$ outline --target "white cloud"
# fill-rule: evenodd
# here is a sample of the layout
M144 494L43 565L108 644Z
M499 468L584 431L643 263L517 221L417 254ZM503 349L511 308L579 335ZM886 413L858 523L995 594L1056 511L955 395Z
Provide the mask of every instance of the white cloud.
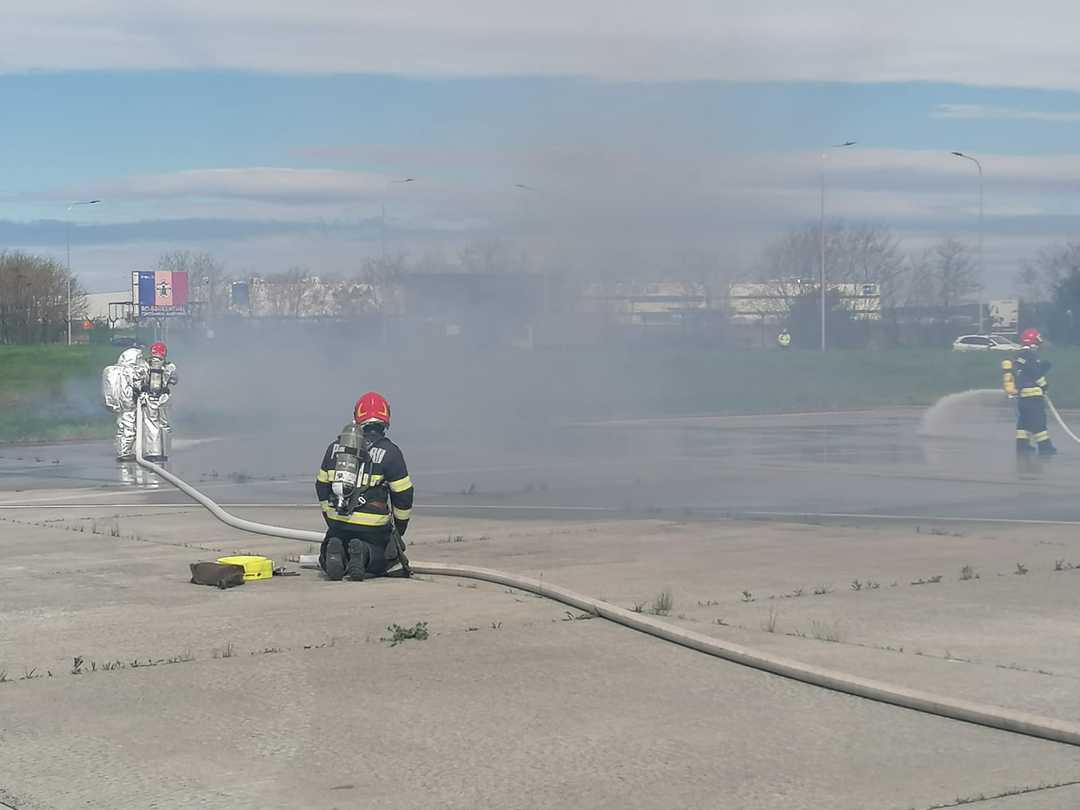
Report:
M379 248L381 202L386 204L389 249L419 255L429 248L446 250L451 256L469 239L503 238L546 256L560 251L648 267L662 267L683 249L697 248L745 267L754 260L764 240L789 227L817 221L820 155L812 152L725 156L708 151L554 146L538 151L456 152L420 146L410 150L405 159L418 172L416 183L392 184L392 176L330 169L224 168L104 179L93 186L107 202L79 215L74 243L80 266L107 287L111 263L127 267L175 247L210 249L240 267L283 269L294 263L343 272ZM972 164L945 153L856 147L827 154L827 216L889 225L913 247L948 234L974 240L977 218L977 175ZM1071 236L1080 218L1080 155L1027 157L980 153L985 172L986 245L991 289L1005 291L1017 260L1039 245ZM7 244L48 244L53 251L63 250L64 228L24 222L5 230ZM0 217L25 217L21 196L0 201ZM64 188L51 195L62 200L78 195ZM535 192L514 188L519 181L536 186ZM41 218L56 219L54 203Z
M0 71L165 68L227 68L295 73L371 72L429 76L572 75L635 80L699 79L752 80L935 81L990 85L1080 88L1080 51L1075 45L1080 6L1070 0L1043 0L1018 7L1013 0L986 0L977 6L921 0L822 0L797 4L786 0L686 0L673 6L644 0L467 0L417 0L407 3L271 0L192 0L169 4L116 0L8 0L0 33Z
M935 107L932 117L946 119L975 120L985 119L1010 120L1032 120L1050 122L1080 122L1080 112L1044 111L976 104L940 104Z

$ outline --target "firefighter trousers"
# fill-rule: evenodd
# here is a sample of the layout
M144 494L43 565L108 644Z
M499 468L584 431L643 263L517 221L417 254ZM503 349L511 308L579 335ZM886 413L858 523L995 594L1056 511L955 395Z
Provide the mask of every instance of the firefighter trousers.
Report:
M1029 448L1031 442L1041 446L1050 442L1047 426L1045 397L1041 396L1030 396L1017 398L1018 414L1016 436L1018 450Z

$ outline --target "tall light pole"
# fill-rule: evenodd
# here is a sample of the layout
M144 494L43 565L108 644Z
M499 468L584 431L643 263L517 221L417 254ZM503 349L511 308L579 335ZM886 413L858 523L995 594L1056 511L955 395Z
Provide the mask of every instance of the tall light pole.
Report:
M979 160L960 151L952 151L952 155L974 162L978 170L979 184L978 244L978 265L980 280L983 276L984 266L983 235L984 208L983 206L984 196L983 170ZM978 303L979 321L979 331L982 332L983 322L982 301Z
M542 270L543 282L543 297L542 302L543 306L542 311L545 316L549 313L549 277L547 264L545 263ZM514 183L512 188L532 194L541 194L538 188L522 183Z
M77 206L101 204L101 199L95 199L84 201L76 201L69 204L66 209L67 215L65 223L66 249L67 283L67 342L68 346L72 346L72 333L71 329L72 309L70 243L70 211Z
M381 223L381 234L380 238L381 246L381 257L384 264L386 260L386 216L385 197L380 203L380 207L381 215L380 219ZM389 181L388 185L393 184L402 184L416 182L416 178L410 177Z
M826 320L827 309L825 247L825 193L826 161L829 150L823 150L821 154L820 181L819 239L820 261L820 317L821 335L820 348L823 353L827 351ZM838 144L834 144L830 147L834 149L854 146L856 142L851 140Z

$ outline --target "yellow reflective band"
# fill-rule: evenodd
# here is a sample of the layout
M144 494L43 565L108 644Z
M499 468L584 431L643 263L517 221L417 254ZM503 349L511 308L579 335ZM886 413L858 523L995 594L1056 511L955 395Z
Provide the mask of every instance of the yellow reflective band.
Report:
M328 519L352 525L375 527L385 526L389 524L390 520L390 515L386 514L378 514L359 512L355 512L350 515L341 515L327 505L324 505L323 509L324 513Z
M1034 434L1032 438L1037 442L1041 442L1049 440L1049 435L1048 431L1041 431L1041 432Z
M1016 434L1016 439L1030 439L1030 433L1026 430L1017 429Z
M398 509L397 507L393 507L393 513L395 520L405 521L409 520L411 515L411 509Z
M1013 367L1012 361L1008 360L1003 360L1001 363L1001 368L1005 371L1011 371Z
M1021 389L1020 394L1021 398L1043 396L1043 389L1039 387L1029 387Z
M389 482L389 487L392 492L397 493L403 492L413 487L410 477L408 475L395 481Z
M1047 385L1047 381L1044 375L1037 380L1036 381L1036 385L1041 386L1045 386Z
M320 469L316 477L316 482L330 482L331 480L330 474L327 470Z

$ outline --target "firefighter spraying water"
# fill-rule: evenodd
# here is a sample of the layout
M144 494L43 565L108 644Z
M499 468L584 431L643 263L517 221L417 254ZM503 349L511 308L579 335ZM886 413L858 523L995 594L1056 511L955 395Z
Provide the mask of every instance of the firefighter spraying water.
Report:
M145 360L140 348L130 348L122 352L116 364L106 367L102 373L102 393L105 406L117 415L115 449L117 461L128 462L134 460L134 447L136 439L136 422L141 406L144 456L153 461L167 460L170 429L165 405L169 400L172 387L177 384L176 366L167 360L167 346L159 341L150 347L150 361Z
M1056 454L1057 450L1051 441L1047 427L1046 400L1049 384L1046 376L1051 364L1038 356L1038 348L1044 340L1037 329L1029 328L1022 333L1021 340L1022 349L1013 358L1002 361L1003 387L1010 398L1015 398L1017 402L1016 448L1018 458L1028 457L1033 451L1033 442L1039 456L1046 457Z
M149 361L146 366L141 394L143 421L143 429L144 455L151 460L166 460L168 456L168 449L171 430L166 407L171 395L171 390L178 382L176 366L167 360L167 345L159 341L151 345Z
M329 580L341 580L347 575L353 581L386 574L400 564L400 574L408 576L410 571L402 537L407 529L413 501L413 487L402 452L386 435L391 420L388 401L377 393L369 391L356 402L353 421L342 429L336 441L328 446L316 478L316 491L328 528L320 550L320 565Z

